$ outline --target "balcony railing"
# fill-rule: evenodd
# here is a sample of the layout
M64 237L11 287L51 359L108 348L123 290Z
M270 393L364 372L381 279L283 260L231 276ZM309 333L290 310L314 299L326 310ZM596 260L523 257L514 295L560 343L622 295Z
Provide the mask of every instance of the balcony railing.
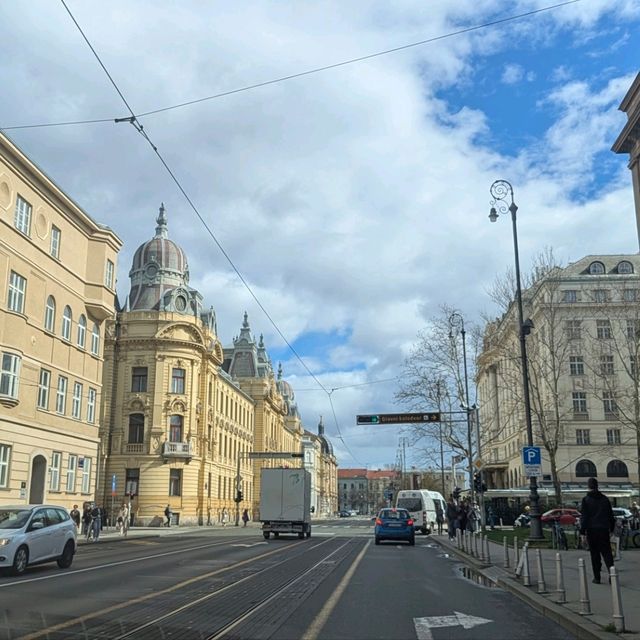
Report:
M126 453L131 454L139 454L144 453L144 444L142 443L127 443L125 449L126 447Z
M193 449L191 441L183 442L172 442L168 441L163 443L163 457L186 458L193 458Z

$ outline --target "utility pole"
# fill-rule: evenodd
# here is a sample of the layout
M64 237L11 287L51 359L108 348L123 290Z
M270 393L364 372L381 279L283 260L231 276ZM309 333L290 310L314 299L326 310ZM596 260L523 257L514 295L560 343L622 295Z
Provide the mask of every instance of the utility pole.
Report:
M443 422L439 421L439 430L440 452L441 486L442 484L442 497L446 496L445 483L444 456L443 442L442 431L442 423ZM437 405L438 413L442 416L441 409L441 381L439 378L436 382L437 394Z

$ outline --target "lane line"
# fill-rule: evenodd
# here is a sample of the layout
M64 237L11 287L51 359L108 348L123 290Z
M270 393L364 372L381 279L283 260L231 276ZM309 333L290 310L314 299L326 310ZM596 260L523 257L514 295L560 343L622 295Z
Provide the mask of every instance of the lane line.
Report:
M244 560L232 565L212 571L190 578L165 589L134 598L75 618L20 637L20 640L33 640L67 628L122 609L130 606L135 605L172 592L194 583L264 558L293 548L305 542L299 541L285 547L279 548L251 558Z
M301 640L317 640L326 622L338 603L344 591L348 585L362 559L371 543L369 538L349 569L343 577L338 586L329 598L322 609L305 632Z

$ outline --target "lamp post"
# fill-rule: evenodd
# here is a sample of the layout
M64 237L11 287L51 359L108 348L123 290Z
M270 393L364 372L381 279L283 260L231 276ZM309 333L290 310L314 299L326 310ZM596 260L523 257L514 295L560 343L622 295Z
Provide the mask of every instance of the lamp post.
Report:
M441 481L442 496L446 496L445 480L444 459L443 437L442 434L442 423L443 422L439 421L439 430L440 452L440 459ZM437 396L437 406L438 412L441 416L441 387L442 381L438 378L436 382Z
M495 180L489 189L492 197L489 218L491 222L496 222L499 214L511 213L515 261L516 289L516 299L518 310L519 332L525 418L526 422L528 445L533 446L533 436L531 412L529 383L528 366L526 347L526 337L530 332L532 325L530 321L524 322L517 233L516 214L518 208L514 201L513 187L507 180ZM530 540L537 540L543 539L537 479L535 476L530 476Z
M473 475L472 435L469 402L469 393L466 348L466 333L464 324L464 320L461 314L457 312L453 312L449 318L450 331L449 338L453 340L454 336L453 331L455 329L459 332L462 338L464 379L465 392L464 407L466 413L467 429L468 460L469 482L471 501L473 505L475 502Z

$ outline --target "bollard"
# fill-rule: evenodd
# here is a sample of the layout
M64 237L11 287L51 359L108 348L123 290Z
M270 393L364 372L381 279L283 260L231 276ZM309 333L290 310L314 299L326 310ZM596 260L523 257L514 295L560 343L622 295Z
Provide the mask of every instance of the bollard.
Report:
M537 584L538 588L537 593L542 594L547 593L545 580L544 575L542 558L541 549L536 549L537 570L538 580Z
M474 554L476 558L482 559L481 556L481 548L479 552L478 541L478 534L474 532L471 533L473 539L474 547Z
M556 592L558 595L557 603L562 604L566 604L566 590L564 584L563 568L562 563L562 558L560 553L556 553Z
M591 615L591 611L586 572L585 566L583 557L578 560L578 573L580 589L580 615Z
M480 534L473 534L477 537L479 537L479 552L478 556L480 560L484 563L486 561L485 558L485 554L484 537L487 537Z
M491 559L489 545L489 540L487 535L484 535L484 541L483 539L485 549L484 554L484 560L486 564L491 564Z
M523 566L522 570L523 584L525 586L531 586L530 576L530 572L528 554L528 542L524 544L522 551L522 558Z
M462 551L461 531L458 529L456 529L455 532L457 548Z
M503 567L505 568L510 568L509 557L508 540L507 536L503 536Z
M468 538L466 530L463 530L462 535L463 546L463 550L465 553L469 553L468 542Z
M614 557L615 561L619 561L622 559L621 556L621 537L617 536L614 538L615 542L616 552Z
M519 559L520 561L519 555L518 538L516 537L515 536L513 540L514 544L514 567L517 567L519 564Z
M615 566L610 567L610 580L612 592L613 606L613 619L616 632L624 632L625 630L624 614L623 614L621 594L619 579Z

